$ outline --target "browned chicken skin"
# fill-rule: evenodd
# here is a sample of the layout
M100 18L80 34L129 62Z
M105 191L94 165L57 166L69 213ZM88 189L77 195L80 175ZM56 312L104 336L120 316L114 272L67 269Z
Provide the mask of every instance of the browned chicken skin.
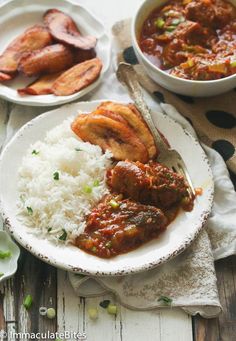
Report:
M169 222L161 210L155 207L147 205L143 205L130 200L122 200L116 197L115 200L117 207L112 206L113 196L109 195L95 208L92 211L87 220L87 225L84 233L77 237L75 244L80 248L88 252L103 258L109 258L119 254L127 252L158 236L166 227Z
M44 26L40 25L36 25L26 30L23 34L22 34L15 39L6 49L0 57L0 71L7 73L15 73L18 67L18 63L24 53L34 51L42 48L48 45L52 44L52 36Z
M83 50L88 50L93 49L96 45L96 38L92 36L82 36L72 18L64 13L56 9L50 9L45 13L44 18L44 22L47 27L54 38L59 41Z
M236 11L234 10L233 6L225 1L219 0L213 0L210 7L208 2L204 0L198 0L196 1L191 1L186 7L186 17L191 20L199 22L205 26L209 26L218 28L222 27L228 23L231 19Z
M112 190L117 193L121 193L126 197L144 204L148 204L163 208L169 208L178 203L182 204L185 210L192 210L192 202L188 195L187 188L188 188L182 176L172 171L168 168L156 162L150 162L147 164L142 164L139 162L121 161L110 171L108 171L108 183Z

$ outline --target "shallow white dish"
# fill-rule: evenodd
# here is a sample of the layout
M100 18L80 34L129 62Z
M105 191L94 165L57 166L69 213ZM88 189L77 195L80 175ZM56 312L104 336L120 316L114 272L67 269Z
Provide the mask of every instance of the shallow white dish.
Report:
M49 0L34 0L33 2L29 0L22 0L19 5L19 0L10 0L0 6L0 18L1 16L0 29L1 34L0 41L0 55L9 44L9 43L26 29L38 23L43 23L42 18L44 13L51 8L56 8L63 11L71 16L82 33L93 35L98 39L96 48L97 56L103 61L103 68L100 77L93 83L89 86L74 94L69 96L44 95L34 96L29 95L21 96L17 93L17 89L24 87L32 82L35 79L18 76L10 82L0 83L0 97L19 104L35 106L48 106L57 105L73 101L83 96L95 88L99 84L108 68L110 63L110 40L102 23L96 17L83 7L77 1L69 0L54 0L53 2Z
M164 114L154 112L154 120L158 123L158 127L167 138L170 144L179 151L186 163L195 187L201 187L204 195L197 197L193 212L180 212L177 218L170 224L168 228L159 238L152 241L133 251L108 260L99 258L88 254L73 246L57 246L46 240L32 234L17 220L16 214L18 197L17 186L17 172L26 151L32 143L44 138L47 131L59 124L69 116L76 115L78 111L89 112L97 107L100 101L92 102L82 102L65 106L41 115L29 122L21 128L5 148L0 158L0 205L7 227L17 241L34 255L51 264L66 270L95 275L122 275L150 269L172 258L184 250L193 240L202 228L210 212L213 198L213 183L212 174L205 154L197 141L177 123Z
M179 94L191 96L196 97L206 97L213 96L224 93L235 88L236 84L236 74L221 79L208 81L202 81L188 80L181 78L176 77L162 70L153 64L144 54L141 50L138 43L138 39L144 22L148 16L153 10L159 6L163 6L168 0L146 0L141 3L133 17L131 33L132 39L132 44L135 51L137 58L140 63L144 68L148 75L158 84L171 91ZM233 4L236 8L236 0L229 0Z
M11 252L11 256L5 259L0 259L0 273L2 274L0 278L0 282L2 282L7 279L14 275L14 274L17 270L17 262L20 254L20 250L18 246L14 243L8 234L4 231L0 231L0 250L3 251L9 251Z

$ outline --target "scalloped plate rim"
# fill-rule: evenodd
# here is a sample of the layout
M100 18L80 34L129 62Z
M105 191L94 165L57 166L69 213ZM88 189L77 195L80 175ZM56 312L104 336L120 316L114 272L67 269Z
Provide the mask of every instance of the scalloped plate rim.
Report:
M89 269L80 265L79 262L76 266L68 263L66 265L64 260L54 258L53 256L48 257L48 255L44 252L37 250L37 247L27 244L21 237L12 224L11 219L6 212L4 201L0 193L0 206L6 225L13 236L19 243L37 257L46 262L59 268L73 272L97 276L116 276L123 275L145 271L164 263L176 256L187 248L197 236L202 229L211 211L213 200L214 186L212 174L209 163L205 154L198 142L194 137L177 123L166 115L161 113L157 113L159 120L159 125L161 121L168 125L171 124L176 128L180 129L183 133L182 138L185 134L189 140L197 147L205 165L209 183L207 191L207 205L198 218L200 219L194 230L181 242L179 246L170 253L156 259L151 260L142 264L131 265L127 265L121 268L106 270L102 270L95 266ZM64 106L60 108L45 113L26 123L14 136L4 149L0 157L0 169L1 171L3 161L9 149L17 140L24 137L24 132L36 125L41 121L49 119L59 111L68 113L68 109L72 108L72 114L74 106L78 110L87 106L90 108L91 106L96 107L102 100L96 100L98 101L85 102L81 102ZM114 258L113 259L120 257L128 257L135 252L141 249L139 248L134 251L128 253ZM101 259L84 253L89 261L89 257L97 260ZM140 247L145 248L149 243L148 243ZM0 188L1 186L1 174L0 176ZM41 243L46 239L40 239ZM59 124L61 122L57 122L55 125ZM158 242L159 238L154 242ZM49 244L55 247L52 243ZM70 247L79 250L72 246Z
M96 24L103 28L103 33L102 37L106 39L105 51L102 55L106 55L106 63L101 72L100 77L91 84L85 88L71 95L67 96L55 96L51 94L47 95L32 96L30 95L26 97L22 96L23 97L18 96L17 93L13 95L7 93L7 89L8 87L0 83L0 97L9 101L13 103L30 106L54 106L68 103L77 100L82 97L89 93L99 85L107 71L110 65L111 57L111 41L110 36L107 31L105 27L99 18L91 11L86 8L86 6L80 4L72 0L56 0L65 4L67 3L75 7L80 7ZM0 15L1 17L1 12L4 7L13 5L17 6L18 3L17 0L8 0L0 4ZM41 0L37 0L33 3L29 3L32 7L37 1L42 4L42 2L47 0L39 1ZM48 4L48 9L53 7L53 3L51 7ZM30 84L30 77L28 82Z

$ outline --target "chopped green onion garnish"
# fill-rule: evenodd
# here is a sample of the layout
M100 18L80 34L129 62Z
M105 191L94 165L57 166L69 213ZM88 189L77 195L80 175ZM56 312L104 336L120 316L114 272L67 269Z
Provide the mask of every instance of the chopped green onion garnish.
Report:
M113 242L109 241L105 244L106 248L111 248L112 247L112 243Z
M194 63L192 59L188 59L187 62L188 66L190 67L194 66Z
M165 26L165 21L161 18L157 18L157 20L155 22L155 26L160 29L163 28L164 24Z
M99 305L103 308L105 309L108 308L109 304L110 304L110 300L105 300L99 303Z
M83 150L79 148L75 148L75 151L83 151Z
M107 312L112 315L117 315L117 306L115 305L109 304L107 308Z
M170 298L166 296L159 296L161 297L157 300L160 302L162 302L166 305L171 305L171 304L173 300Z
M4 273L0 273L0 278L4 276Z
M53 177L54 180L59 180L59 172L54 172Z
M177 28L174 26L168 26L165 28L167 32L171 32L175 30Z
M172 19L172 23L171 21L172 25L175 25L176 26L180 24L181 20L177 18Z
M49 319L51 319L55 318L56 314L56 312L54 308L48 308L47 310L47 314L46 314Z
M92 191L92 187L87 185L88 186L84 186L84 192L88 194L90 194Z
M23 305L27 310L32 306L33 300L31 295L27 295L24 300L23 303Z
M47 308L45 307L40 307L39 310L39 314L42 316L46 316L47 314Z
M27 207L27 211L29 215L32 215L33 213L33 209L31 207L27 206L26 209Z
M32 153L34 155L38 155L39 153L39 151L33 150Z
M92 252L96 253L97 251L97 249L94 245L91 249Z
M88 310L88 314L90 318L90 319L95 320L98 318L98 309L96 308L89 308Z
M11 257L11 255L12 255L10 251L1 251L0 249L0 259L3 259Z
M111 199L109 203L110 206L115 209L119 207L120 205L116 200L112 199Z
M48 232L51 232L52 231L52 227L49 227L48 230Z
M67 236L67 231L66 233L65 229L62 229L63 232L61 236L59 236L59 240L64 241L66 240Z
M165 11L164 14L165 16L170 17L174 17L179 14L177 11L173 10L167 10L169 11Z
M95 180L93 183L94 188L95 187L98 187L100 183L99 180Z
M25 202L25 198L23 194L21 194L20 197L21 202L24 203Z

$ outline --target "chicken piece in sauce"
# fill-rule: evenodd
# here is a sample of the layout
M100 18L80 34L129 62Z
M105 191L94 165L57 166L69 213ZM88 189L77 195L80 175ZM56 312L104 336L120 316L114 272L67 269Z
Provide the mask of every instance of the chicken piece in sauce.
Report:
M139 162L121 161L111 170L107 173L108 183L112 190L117 193L122 193L126 198L130 198L143 204L147 204L166 209L178 204L183 207L184 210L191 211L193 207L193 198L189 197L187 184L182 176L172 171L168 168L156 162L152 161L146 164L143 164Z
M165 229L168 224L168 220L160 209L155 207L138 203L127 199L122 201L121 196L116 196L108 195L99 203L97 207L93 209L87 220L87 224L84 233L78 236L75 242L76 246L85 251L102 258L110 258L120 254L125 253L134 249L158 236Z
M227 24L235 15L235 10L233 6L229 3L225 1L219 0L198 0L196 1L190 1L187 5L185 9L186 13L186 17L187 19L200 22L203 26L210 26L216 28L220 28Z

